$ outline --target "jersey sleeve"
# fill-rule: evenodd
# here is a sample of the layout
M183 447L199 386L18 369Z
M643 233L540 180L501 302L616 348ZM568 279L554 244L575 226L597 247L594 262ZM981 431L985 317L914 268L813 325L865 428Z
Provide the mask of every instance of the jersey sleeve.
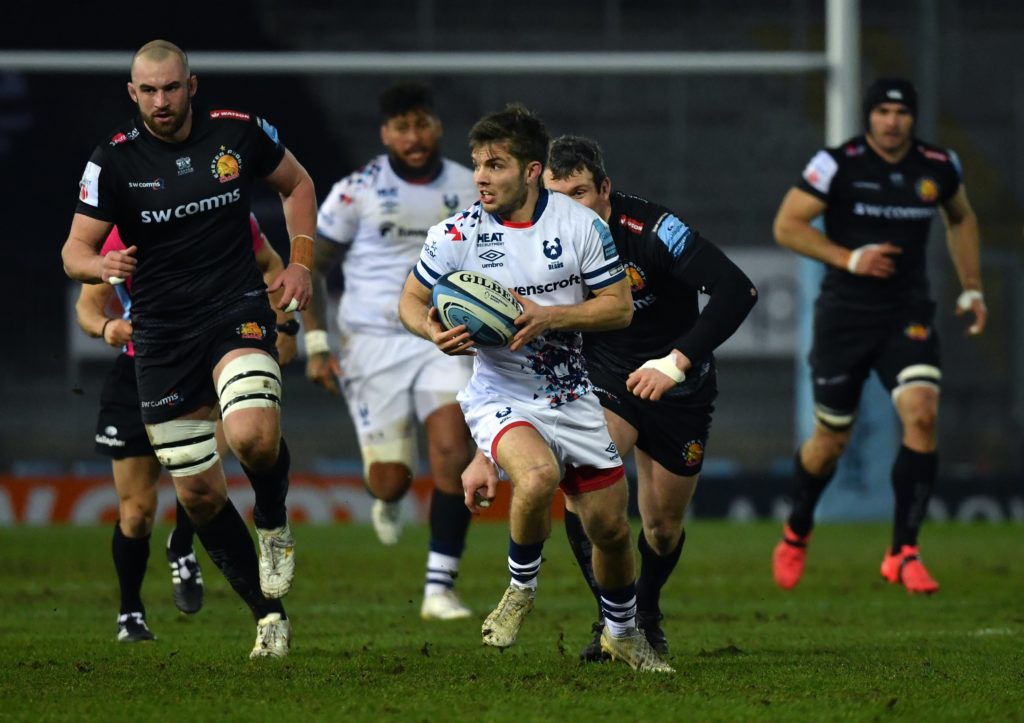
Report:
M285 154L285 148L280 141L277 129L264 118L257 116L253 116L254 130L254 147L255 151L256 175L263 177L270 175L279 165Z
M112 177L113 172L108 161L107 155L102 147L97 147L87 163L80 181L78 200L75 211L82 214L101 221L114 222L116 210L116 201Z
M263 235L257 219L254 214L255 213L250 212L249 221L253 253L256 254L263 248L264 244Z
M944 203L953 197L958 191L963 182L962 166L958 154L951 149L947 149L948 161L945 167L947 178L946 182L942 183L941 187L944 191L940 199L940 203Z
M838 163L834 156L826 150L820 150L813 156L804 169L797 187L823 201L827 200L834 179L839 169Z
M593 213L592 218L584 220L591 223L584 229L580 249L581 271L583 281L590 290L599 290L626 277L611 233L606 223Z
M359 221L358 187L355 173L334 184L318 211L317 224L317 235L335 243L346 245L353 241L357 232Z
M432 289L440 277L451 271L457 270L454 261L454 256L451 252L451 242L448 237L452 232L453 224L446 221L435 225L429 229L417 263L413 270L414 275L427 289Z

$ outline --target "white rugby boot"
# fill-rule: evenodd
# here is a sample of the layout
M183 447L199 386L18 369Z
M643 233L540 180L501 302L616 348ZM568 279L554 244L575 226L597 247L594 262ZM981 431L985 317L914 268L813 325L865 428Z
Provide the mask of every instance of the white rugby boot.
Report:
M400 501L388 502L378 499L373 503L372 514L373 526L380 542L386 546L392 546L398 543L403 527L403 523L401 519L401 508Z
M425 596L421 606L420 617L425 620L443 620L441 621L464 619L471 617L472 611L460 601L454 590L446 588L444 591Z
M295 573L294 548L295 542L287 522L284 526L271 529L256 528L259 546L259 573L261 590L266 597L272 599L281 598L289 592Z
M290 620L281 617L280 613L270 613L258 621L256 641L253 649L250 654L250 659L267 657L272 658L282 658L287 656L290 650L291 628Z

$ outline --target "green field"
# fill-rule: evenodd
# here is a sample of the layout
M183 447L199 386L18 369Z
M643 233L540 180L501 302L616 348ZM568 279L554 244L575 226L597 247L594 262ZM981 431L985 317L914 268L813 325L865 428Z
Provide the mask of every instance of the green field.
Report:
M397 548L382 548L368 526L297 527L298 578L287 601L294 628L292 656L283 661L246 659L256 633L251 618L204 555L206 607L189 619L174 610L161 546L167 528L158 528L144 594L156 643L127 645L114 642L117 601L108 528L0 529L0 720L274 721L367 720L437 721L720 720L1024 720L1024 529L1019 525L928 525L921 542L926 562L943 587L934 598L913 598L879 580L878 568L888 532L882 525L822 525L815 535L807 575L796 591L782 592L773 585L768 562L778 524L690 523L686 551L662 598L677 676L638 675L621 664L582 665L577 659L595 612L558 526L546 548L537 604L514 647L503 653L480 645L480 623L507 585L504 525L486 524L473 528L458 589L478 614L474 622L426 623L418 618L427 530L412 526Z

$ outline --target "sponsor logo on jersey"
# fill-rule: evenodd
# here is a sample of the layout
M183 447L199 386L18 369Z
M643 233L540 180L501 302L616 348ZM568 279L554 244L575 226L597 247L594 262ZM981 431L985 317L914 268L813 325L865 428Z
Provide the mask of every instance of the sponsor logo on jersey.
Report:
M97 434L94 441L98 444L110 447L124 447L127 442L108 435L103 435ZM116 428L115 433L116 435Z
M191 164L191 158L188 156L178 158L175 162L178 176L186 175L192 173L194 169Z
M499 419L505 418L510 415L512 411L510 407L505 407L505 409L495 413L495 417Z
M541 284L532 284L515 287L515 291L523 296L527 296L553 292L560 289L563 289L582 284L582 280L580 276L572 273L569 277L561 279L557 281Z
M856 181L852 184L854 188L870 190L881 190L881 184L877 182L867 181Z
M889 180L891 184L895 187L902 187L904 184L904 178L902 174L898 172L894 172L890 174Z
M445 225L445 234L448 240L455 242L462 241L465 239L460 230L455 224L449 223Z
M844 154L848 157L856 157L861 155L865 152L866 148L865 144L850 144L844 148Z
M619 457L619 454L616 446L614 442L612 442L605 448L605 452L609 455L609 460L613 460Z
M139 132L137 128L134 128L126 133L122 132L117 133L110 139L109 144L112 146L116 146L122 143L138 138Z
M233 150L221 146L220 152L214 156L211 162L210 168L212 176L221 183L226 183L239 178L242 160L240 153Z
M945 154L922 146L918 146L919 152L925 157L929 159L944 162L948 161L949 157Z
M690 228L677 217L671 214L664 214L655 226L655 231L658 237L666 247L673 258L679 258L685 249L691 235Z
M610 260L617 257L618 253L612 236L610 230L605 222L599 218L593 220L593 225L599 236L602 246L602 252L605 260Z
M132 181L128 182L128 188L133 189L165 190L166 185L164 179L160 178L151 181Z
M436 239L431 239L426 242L424 249L425 253L431 258L436 258L437 250L437 243Z
M79 201L98 208L99 198L99 179L102 169L98 164L88 161L79 184Z
M922 208L918 207L896 206L890 206L858 202L853 205L853 215L892 220L922 220L931 218L935 213L935 207Z
M378 233L382 239L395 238L404 239L409 238L422 239L427 236L428 231L424 229L411 229L402 227L390 222L384 222L379 226Z
M140 400L140 407L143 409L149 409L163 407L172 407L176 406L184 401L184 396L179 392L176 391L158 400Z
M634 294L646 288L646 276L642 270L632 262L627 262L625 272L630 285L631 292Z
M443 202L449 213L453 213L459 206L459 198L457 194L445 194L443 198Z
M480 233L477 240L477 245L482 246L503 245L503 232L495 232L493 233Z
M388 188L377 188L377 194L378 198L396 198L398 194L397 187L390 187Z
M266 328L258 323L249 321L243 323L236 329L236 333L243 339L262 340L266 335Z
M141 210L141 223L166 223L173 218L181 218L218 209L241 200L241 190L237 188L229 192L180 205L173 208L154 210Z
M351 205L354 201L353 197L342 192L339 196L339 201L346 205Z
M560 239L556 237L553 241L543 240L542 245L543 252L546 257L552 260L552 263L548 264L548 270L554 270L564 267L564 263L556 260L562 254L562 247Z
M821 150L816 153L808 163L803 172L802 177L811 187L823 194L827 194L833 179L838 169L838 163L827 151Z
M905 327L904 332L905 336L910 339L916 341L927 341L931 333L929 327L919 323L910 323Z
M209 114L211 119L231 119L245 121L250 121L250 114L241 111L220 109L221 110L211 110Z
M360 419L361 424L364 426L368 426L370 423L370 412L369 407L365 404L359 404L358 408L358 412Z
M500 261L506 254L495 249L488 249L478 254L478 258L486 263L481 264L483 268L488 268L503 267L504 263Z
M704 447L702 441L694 439L688 442L683 446L682 455L684 461L684 465L688 467L694 467L700 464L704 455Z
M644 223L630 217L625 214L621 214L619 220L620 226L623 226L633 233L638 235L642 234L644 227Z
M923 177L916 182L915 186L915 190L919 198L926 203L930 203L936 201L939 195L939 187L936 181L929 177Z

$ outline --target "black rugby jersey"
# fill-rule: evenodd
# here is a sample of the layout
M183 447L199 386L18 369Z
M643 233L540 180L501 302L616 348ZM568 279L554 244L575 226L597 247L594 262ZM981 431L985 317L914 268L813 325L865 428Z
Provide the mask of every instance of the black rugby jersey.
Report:
M736 330L756 301L756 292L750 279L714 245L664 207L635 196L612 192L609 225L630 284L634 310L633 321L626 329L584 333L584 354L589 366L599 367L624 379L648 360L663 357L676 347L693 362L685 381L669 393L684 394L698 387L714 370L713 350ZM712 295L702 314L698 303L698 292Z
M252 293L265 288L253 254L249 219L251 190L254 179L268 176L285 156L274 127L254 114L235 110L205 110L193 107L193 126L186 141L168 144L149 133L138 116L113 132L92 154L82 179L76 212L116 225L126 246L138 245L138 264L133 277L133 322L136 336L146 340L169 332L191 337L210 325L222 311Z
M893 257L896 271L888 280L855 275L828 265L821 287L820 303L860 311L888 312L930 298L926 270L926 246L931 221L942 204L954 196L961 184L961 169L955 153L914 139L907 155L897 163L889 163L872 150L863 136L857 136L838 147L820 150L808 164L797 187L826 202L825 233L836 244L852 249L868 244L887 242L902 248L902 253Z

